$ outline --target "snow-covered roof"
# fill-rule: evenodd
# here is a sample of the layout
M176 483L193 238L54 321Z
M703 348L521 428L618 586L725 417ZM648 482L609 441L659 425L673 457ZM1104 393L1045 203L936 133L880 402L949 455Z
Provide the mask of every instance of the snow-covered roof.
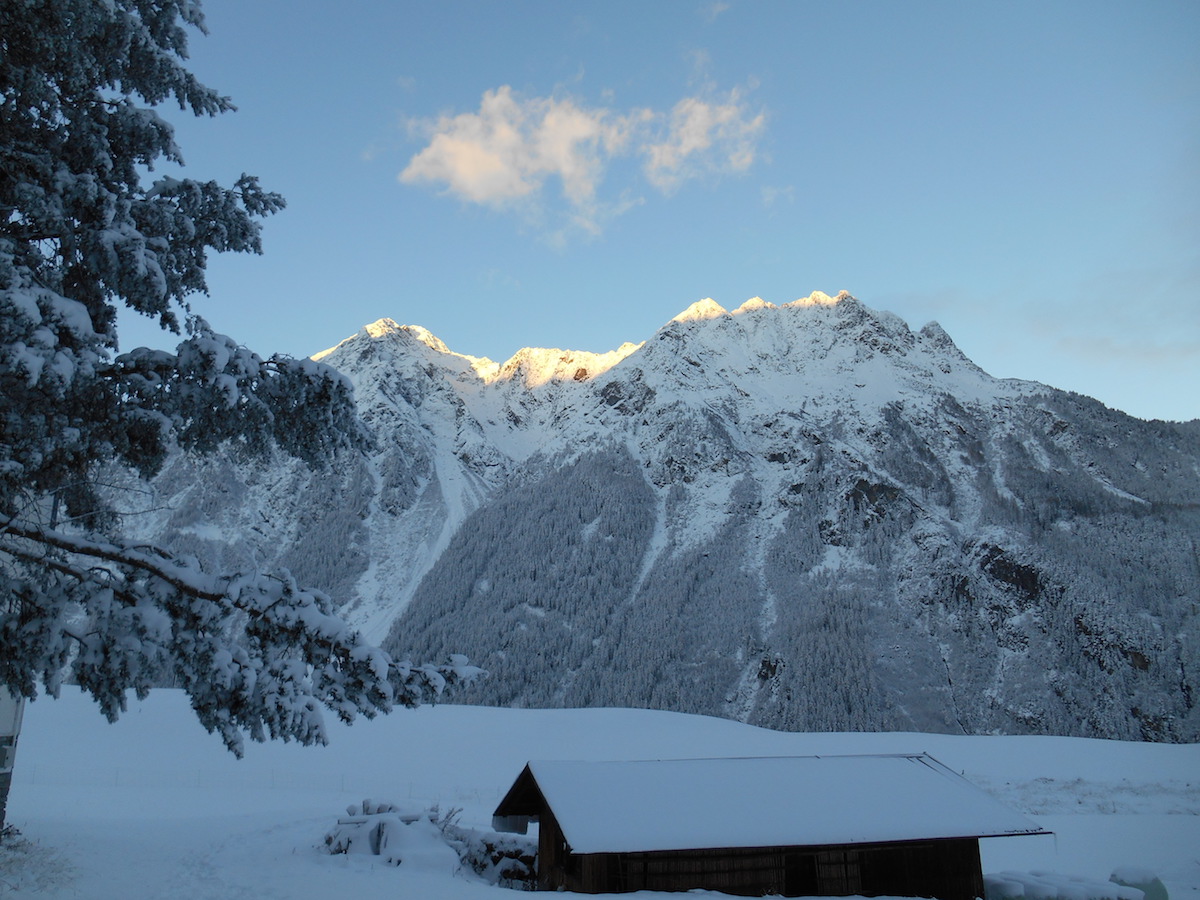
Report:
M586 761L531 761L495 812L500 826L506 817L537 816L537 790L542 795L574 853L586 853L772 846L807 846L1046 833L1037 823L1004 805L928 755L892 755L731 758L594 762Z

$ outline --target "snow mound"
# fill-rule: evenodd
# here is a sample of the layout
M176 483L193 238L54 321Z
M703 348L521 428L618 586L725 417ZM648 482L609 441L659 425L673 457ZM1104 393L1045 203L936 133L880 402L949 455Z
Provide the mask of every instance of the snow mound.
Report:
M1160 878L1151 870L1134 866L1120 866L1110 876L1110 882L1132 889L1140 890L1144 894L1145 900L1168 900L1168 891Z
M468 869L489 884L528 890L533 889L536 879L537 839L466 828L458 824L461 808L452 808L443 813L437 804L425 810L410 804L397 804L366 799L360 804L352 804L325 837L324 842L329 854L378 856L385 865L398 866L407 861L409 869L422 868L435 872L459 873L460 868Z
M985 900L1145 900L1144 892L1136 888L1089 878L1084 876L1066 875L1038 870L1031 872L1019 872L1007 871L985 875Z

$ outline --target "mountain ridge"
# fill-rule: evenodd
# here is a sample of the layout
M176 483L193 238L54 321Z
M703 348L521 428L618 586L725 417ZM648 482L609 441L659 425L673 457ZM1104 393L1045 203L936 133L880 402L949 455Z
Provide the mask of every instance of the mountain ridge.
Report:
M1175 740L1200 738L1195 631L1200 585L1195 549L1200 527L1200 424L1142 422L1086 398L1027 381L993 378L973 364L935 322L915 332L897 316L872 310L845 292L833 298L819 292L780 307L754 299L731 312L708 300L691 305L646 341L602 354L527 347L502 364L457 354L423 328L380 320L318 357L350 377L378 450L322 478L286 461L174 460L155 487L172 509L142 521L141 530L219 564L289 565L298 577L345 598L344 613L394 652L427 658L463 651L493 673L468 699L508 705L635 705L714 713L773 727L1033 731Z

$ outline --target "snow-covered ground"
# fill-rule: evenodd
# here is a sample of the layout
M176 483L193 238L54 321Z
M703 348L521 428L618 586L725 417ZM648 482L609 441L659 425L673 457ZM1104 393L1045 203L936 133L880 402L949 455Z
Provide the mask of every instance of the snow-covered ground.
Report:
M771 732L724 720L641 710L519 710L437 706L331 729L331 746L251 745L240 762L200 729L180 692L158 691L110 727L84 697L67 689L61 701L38 701L27 708L9 804L9 823L20 829L22 839L0 846L0 895L133 900L144 898L419 898L423 900L496 899L511 896L460 869L450 849L420 840L397 868L373 856L327 855L322 839L348 805L366 799L461 810L461 825L489 828L492 810L528 759L612 759L895 752L927 752L1056 833L1056 837L1017 837L983 841L984 872L1046 870L1104 881L1117 866L1153 870L1164 880L1173 900L1200 900L1200 745L1156 745L1048 737L973 737L921 734L800 734ZM895 815L897 811L863 809L863 815Z

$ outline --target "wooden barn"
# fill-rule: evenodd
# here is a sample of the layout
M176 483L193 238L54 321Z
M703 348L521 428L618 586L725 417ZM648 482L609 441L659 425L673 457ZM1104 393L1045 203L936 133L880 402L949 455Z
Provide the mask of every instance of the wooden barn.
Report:
M1005 806L928 755L894 755L746 758L596 762L574 761L532 761L525 767L495 811L496 830L525 833L530 820L539 824L538 884L541 889L593 893L706 889L744 896L885 895L967 900L983 896L979 838L1047 833L1031 820Z

